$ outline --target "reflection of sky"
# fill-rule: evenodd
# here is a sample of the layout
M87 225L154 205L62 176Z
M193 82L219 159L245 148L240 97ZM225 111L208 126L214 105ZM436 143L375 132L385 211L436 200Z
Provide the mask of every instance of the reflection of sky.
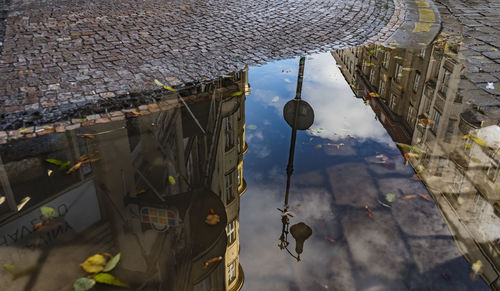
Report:
M311 104L315 112L314 129L320 129L317 135L311 135L303 131L298 131L290 196L290 207L295 216L291 220L292 225L302 220L313 229L313 236L306 241L302 261L298 263L284 251L280 251L278 244L281 228L280 212L276 208L282 208L286 179L285 171L288 158L291 130L282 117L282 108L287 101L295 97L298 63L298 59L286 60L251 69L249 79L252 92L246 102L246 139L250 149L245 158L244 176L249 186L241 201L240 222L241 264L245 273L244 290L429 290L431 286L436 290L483 290L482 281L471 281L469 277L470 265L461 257L435 205L423 199L407 202L401 199L395 202L393 209L387 209L376 202L389 192L396 193L397 198L406 194L427 192L421 183L409 179L414 173L409 166L404 166L402 157L370 108L364 105L362 100L356 98L336 66L331 54L320 54L306 60L302 98ZM382 165L376 156L382 154L388 158L387 164ZM364 205L369 205L375 218L368 218ZM294 251L295 243L290 235L290 250ZM442 274L450 274L452 281L443 279Z

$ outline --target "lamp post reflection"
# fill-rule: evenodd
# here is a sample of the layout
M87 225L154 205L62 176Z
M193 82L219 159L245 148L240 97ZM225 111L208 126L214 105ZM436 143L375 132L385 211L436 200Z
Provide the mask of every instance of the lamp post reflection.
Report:
M314 113L312 107L305 101L301 99L301 95L304 69L305 61L305 57L300 57L296 94L295 98L291 100L284 106L283 113L285 121L292 127L292 132L288 163L286 169L287 175L287 179L284 204L282 209L277 208L281 213L282 229L279 246L281 250L285 249L290 255L300 261L300 255L303 251L303 246L306 239L310 237L312 233L312 229L304 223L300 222L289 227L290 221L289 217L293 217L293 215L288 211L289 207L288 203L291 178L293 171L293 163L297 130L303 130L307 129L313 124L314 118ZM296 240L296 246L295 250L298 255L294 255L288 248L288 233L291 233L292 237Z

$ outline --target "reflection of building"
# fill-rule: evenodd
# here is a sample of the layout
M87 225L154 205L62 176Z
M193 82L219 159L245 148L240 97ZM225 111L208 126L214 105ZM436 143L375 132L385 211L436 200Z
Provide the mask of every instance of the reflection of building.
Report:
M239 262L239 200L247 188L243 175L243 155L247 149L244 134L245 122L244 105L249 89L247 71L241 71L205 84L194 85L178 92L186 104L175 98L157 104L147 115L140 110L126 110L113 121L66 132L25 139L1 146L0 180L2 185L0 209L0 257L10 264L35 264L37 271L27 275L25 281L18 279L14 283L1 279L0 290L17 290L29 285L33 290L50 290L70 285L83 274L77 265L94 253L122 253L122 259L114 274L134 287L140 287L149 290L240 290L245 277ZM34 230L34 225L47 218L40 216L39 206L52 206L62 217L52 220L55 229ZM44 160L70 161L72 167L86 153L99 161L83 160L80 168L70 175ZM64 261L68 268L62 267L65 282L49 272L54 268L47 263L52 260ZM206 216L213 212L220 216L220 222L212 226L205 222ZM29 200L21 209L22 199L29 196Z
M367 100L390 135L397 142L410 143L426 152L408 156L412 165L435 198L452 234L456 238L458 248L471 263L479 260L483 263L482 276L493 289L500 289L500 194L500 182L498 171L500 159L500 134L499 121L490 105L497 102L482 92L478 92L477 100L464 100L463 93L470 86L469 81L462 77L465 68L460 61L459 47L456 42L440 40L420 51L386 48L374 45L333 52L332 54L341 67L346 80L351 83L357 96ZM350 63L357 64L354 75Z

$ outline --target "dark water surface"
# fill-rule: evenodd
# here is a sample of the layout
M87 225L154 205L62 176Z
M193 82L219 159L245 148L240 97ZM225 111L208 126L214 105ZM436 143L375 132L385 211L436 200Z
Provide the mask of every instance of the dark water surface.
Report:
M98 282L92 290L119 290L123 284L134 290L486 290L498 288L500 238L498 165L500 142L500 127L479 121L485 109L459 97L462 67L457 57L432 46L416 51L377 46L362 47L305 57L301 97L314 111L314 123L306 130L296 130L296 138L282 115L285 104L296 97L300 58L272 63L228 75L169 94L155 106L125 109L122 115L69 131L16 140L0 146L0 257L1 269L0 290L72 290L76 279L89 283ZM119 263L111 271L103 268L120 252ZM302 248L296 248L296 238L306 238ZM102 280L110 274L122 282ZM290 184L286 205L287 177Z

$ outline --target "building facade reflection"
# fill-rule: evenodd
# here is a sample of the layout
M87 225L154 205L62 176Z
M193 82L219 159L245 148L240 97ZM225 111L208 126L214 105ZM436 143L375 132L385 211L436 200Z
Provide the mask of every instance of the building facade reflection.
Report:
M500 131L498 114L495 109L498 103L493 95L478 91L475 98L466 100L464 92L471 88L471 82L464 77L466 66L461 60L465 59L461 53L460 42L440 38L421 50L395 48L373 45L331 52L343 74L358 98L362 98L366 104L371 106L378 119L395 142L412 145L414 150L401 150L416 172L416 176L424 182L437 204L459 249L471 264L480 261L482 266L479 273L494 290L500 289L500 236L498 230L500 226L500 185L498 170L500 159Z
M133 287L143 290L241 290L244 280L244 273L239 261L239 210L240 196L246 191L246 183L243 177L243 156L248 149L245 139L245 97L250 92L247 69L201 84L192 84L157 103L123 111L112 118L113 122L99 123L70 131L15 141L1 146L0 176L2 188L0 210L0 251L3 263L13 264L21 268L32 267L33 271L13 282L5 275L0 281L0 290L51 290L70 287L76 279L85 275L78 265L94 253L121 253L121 260L113 274ZM59 217L53 221L41 215L40 206L54 207ZM47 220L58 225L51 229L38 229L35 225ZM79 167L69 174L65 172L79 162Z

